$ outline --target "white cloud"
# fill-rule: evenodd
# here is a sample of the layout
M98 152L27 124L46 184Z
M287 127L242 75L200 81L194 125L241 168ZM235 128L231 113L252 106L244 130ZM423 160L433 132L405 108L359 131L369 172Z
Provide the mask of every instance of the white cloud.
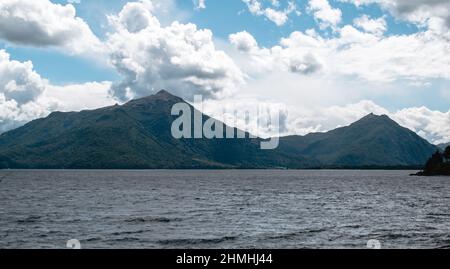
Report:
M442 33L448 32L450 28L450 2L447 0L341 0L339 1L352 3L357 6L366 5L375 3L379 5L390 12L391 14L400 19L406 20L417 24L420 26L426 26L435 31Z
M324 29L328 27L335 27L341 22L342 18L342 13L340 9L334 8L329 4L328 0L310 0L308 6L308 10L314 14L314 18L319 22L321 28Z
M360 28L369 33L371 33L377 35L383 35L384 33L387 29L387 24L384 18L383 17L375 19L372 19L367 16L368 15L364 15L360 17L355 19L354 22L355 26L356 26Z
M109 90L111 86L111 82L103 82L99 83L95 82L76 85L57 86L49 84L47 80L42 78L33 68L33 64L30 61L26 62L22 62L11 60L9 55L5 50L0 50L0 133L20 126L34 119L44 117L54 111L77 111L87 109L91 109L114 104L115 100L109 94Z
M403 80L407 80L411 83L423 84L426 80L439 78L450 79L450 73L447 68L450 64L450 43L442 36L431 31L421 32L409 35L381 36L377 33L362 32L350 25L337 29L338 36L324 39L313 30L309 30L305 32L294 32L288 37L281 40L279 45L269 48L255 48L246 51L247 60L252 62L255 69L266 71L281 68L276 63L281 63L288 67L288 70L306 74L321 71L329 76L356 76L367 81L378 82L385 82ZM241 49L244 35L248 41L252 39L246 34L236 34L241 37L239 44L236 36L230 36L231 43ZM256 42L250 42L253 47Z
M250 75L250 80L242 92L258 97L245 101L249 108L261 102L265 102L286 104L288 113L286 124L287 133L305 134L312 131L324 131L348 124L372 112L376 114L387 114L402 125L415 131L428 140L435 143L450 141L450 124L448 119L450 112L433 111L425 108L411 108L391 112L369 100L376 98L381 99L392 98L399 100L414 95L414 91L423 91L437 79L449 82L450 76L448 69L450 65L450 44L446 38L432 30L423 31L415 34L382 36L383 27L362 24L367 21L361 19L357 24L365 31L359 30L349 24L335 30L337 35L327 38L323 37L313 30L302 32L293 32L289 37L281 39L279 44L270 48L260 47L255 39L247 32L238 33L230 36L230 42L238 52L234 57L239 63L243 71ZM221 108L221 104L215 104L209 107ZM433 88L429 88L430 95L442 93L432 92ZM231 102L227 102L226 107L232 107ZM247 100L242 97L235 97L239 100ZM295 75L295 71L303 75Z
M31 62L23 62L25 63L10 60L10 55L3 50L0 50L0 93L3 97L5 101L9 101L14 100L19 106L35 100L45 89L47 82L43 79L33 70L33 66Z
M250 52L250 51L258 48L258 46L257 42L253 36L246 31L245 31L234 34L231 34L229 37L230 43L234 46L239 50L245 52Z
M24 0L2 0L0 3L0 38L14 44L41 47L61 47L74 54L87 53L97 53L102 51L102 44L92 32L89 26L80 18L76 16L76 11L73 5L69 4L66 5L54 4L48 0L36 0L32 1Z
M0 133L16 128L34 119L47 116L53 109L56 109L57 105L54 100L44 99L39 99L33 102L29 102L25 104L20 105L14 100L6 100L3 95L0 94Z
M425 107L416 107L414 108L409 108L400 110L392 114L392 118L402 125L409 128L430 141L434 142L435 144L446 143L450 142L450 111L446 112L436 111L431 110Z
M358 102L340 106L336 105L328 107L320 106L305 109L299 106L286 105L279 102L267 101L250 97L241 97L232 99L206 101L203 105L203 111L207 114L217 118L232 126L247 130L256 135L267 138L276 135L284 136L289 135L305 135L312 132L323 132L348 125L371 113L378 115L387 115L401 125L415 132L432 143L437 144L450 141L450 112L433 111L424 107L415 107L391 112L369 100L362 100ZM277 122L274 117L280 117L279 125L271 125L266 123ZM249 115L257 115L257 117L249 117ZM259 114L254 110L258 109Z
M140 2L126 4L119 15L109 17L115 31L108 35L107 43L111 54L112 63L123 76L125 80L112 86L112 93L121 100L149 95L161 89L166 89L186 98L192 98L194 94L201 94L211 97L219 97L229 94L237 89L244 81L244 75L229 56L224 52L216 49L212 39L212 32L208 30L200 30L193 24L183 24L175 22L166 27L161 26L157 18L153 16L150 9Z
M111 82L88 82L88 83L59 86L48 84L43 92L32 101L22 104L18 103L15 99L11 99L7 100L3 94L0 94L0 133L19 127L34 119L41 118L48 116L51 112L58 111L66 112L88 110L113 105L117 102L109 93Z
M206 9L206 0L193 0L195 5L196 9Z
M448 20L448 1L361 0L352 2L359 4L377 2L396 16L429 27L416 34L383 36L387 27L384 17L375 19L365 16L355 19L354 24L341 27L342 15L340 10L331 6L327 0L312 0L307 7L322 27L331 27L335 34L326 38L311 30L293 33L272 47L261 47L253 36L246 31L230 35L229 40L235 49L228 48L227 53L217 49L211 31L198 29L194 24L162 23L160 2L145 0L135 3L128 3L117 16L109 16L112 28L105 42L106 50L111 56L112 63L124 77L120 83L100 82L61 86L51 85L34 71L31 62L12 61L4 50L0 52L0 133L55 110L76 111L110 105L115 102L114 97L124 100L148 95L165 88L182 97L189 98L196 94L220 98L207 100L206 112L220 118L222 108L241 110L261 106L265 112L257 119L261 122L271 122L273 115L270 111L281 110L281 129L283 134L304 134L316 131L324 131L348 124L370 113L387 114L402 125L411 129L433 142L450 142L450 112L433 111L424 107L413 107L392 112L370 100L375 96L394 96L393 91L403 91L395 99L406 95L401 86L422 87L434 79L450 80L450 48L447 28ZM102 46L84 21L77 17L73 6L52 4L49 0L29 1L6 0L0 3L0 37L15 44L64 48L72 53L83 53ZM265 17L278 25L286 24L291 13L298 11L293 2L283 10L278 0L272 0L265 3L257 0L243 0L252 14ZM273 128L264 128L262 136L273 134ZM198 1L198 8L204 7L204 1ZM244 124L246 119L240 119L236 125ZM229 113L225 118L233 119Z
M282 69L293 73L304 74L310 74L319 71L322 67L321 63L314 53L304 50L287 49L286 46L276 46L270 49L258 47L256 40L249 33L244 31L229 36L230 43L238 50L245 53L248 57L248 61L253 62L247 65L250 70L245 70L249 73L254 73L258 71L265 72L269 72Z
M58 110L67 112L70 111L77 111L93 109L114 105L117 101L109 94L112 82L105 81L103 82L90 82L79 84L71 84L62 86L52 85L48 85L46 90L43 95L43 98L52 99L56 101Z
M296 15L300 15L300 11L298 10L296 5L294 1L288 1L288 5L285 9L279 10L280 2L275 0L271 1L272 7L268 7L264 8L260 0L242 0L247 6L251 14L258 16L264 16L269 20L273 22L278 26L284 25L288 20L290 14L295 13Z
M49 100L39 100L46 88L48 82L33 70L33 66L31 62L20 62L11 60L9 55L5 50L0 50L0 132L13 128L34 118L40 116L45 115L49 108L55 105Z

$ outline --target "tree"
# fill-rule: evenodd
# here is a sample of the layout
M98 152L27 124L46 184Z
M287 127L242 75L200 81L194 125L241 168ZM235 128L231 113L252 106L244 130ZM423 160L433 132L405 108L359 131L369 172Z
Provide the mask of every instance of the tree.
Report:
M443 154L440 153L438 149L428 161L425 166L424 172L427 174L431 174L434 173L435 170L439 168L439 167L443 162Z
M448 146L445 150L443 154L444 157L447 161L450 160L450 146Z

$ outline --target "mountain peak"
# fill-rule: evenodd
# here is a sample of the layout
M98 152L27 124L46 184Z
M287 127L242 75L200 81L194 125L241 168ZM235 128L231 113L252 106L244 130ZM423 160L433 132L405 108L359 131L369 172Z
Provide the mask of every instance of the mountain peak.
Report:
M140 105L150 103L152 103L156 101L164 101L172 103L184 102L184 100L179 97L176 96L163 89L156 93L156 94L132 100L127 103L127 105Z
M384 114L383 115L379 115L372 113L369 114L362 118L365 119L377 119L384 118L388 118L388 116Z
M391 123L398 124L388 116L384 114L382 115L377 115L373 113L371 113L367 115L359 120L360 121L355 122L355 124L358 123L364 123L368 122L372 123L376 122L383 123Z
M161 90L154 95L156 96L175 96L173 95L164 89Z

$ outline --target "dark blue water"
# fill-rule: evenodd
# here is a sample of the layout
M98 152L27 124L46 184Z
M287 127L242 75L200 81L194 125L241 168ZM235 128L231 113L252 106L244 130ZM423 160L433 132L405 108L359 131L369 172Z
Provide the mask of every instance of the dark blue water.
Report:
M0 248L65 248L68 239L79 239L83 248L365 248L368 240L373 239L379 240L384 248L450 248L450 178L409 177L410 171L0 171L0 220Z

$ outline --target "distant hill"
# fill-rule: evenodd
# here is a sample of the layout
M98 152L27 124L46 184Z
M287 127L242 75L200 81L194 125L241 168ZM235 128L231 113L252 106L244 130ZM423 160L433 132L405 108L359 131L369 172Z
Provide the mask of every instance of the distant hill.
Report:
M381 116L371 114L346 127L336 129L326 133L314 133L304 136L293 136L283 138L281 142L280 151L285 151L306 156L311 156L320 161L323 166L328 167L373 167L422 166L431 154L436 151L436 147L425 140L409 129L402 127L385 115Z
M400 126L386 116L369 115L351 125L325 133L317 133L304 136L293 136L281 138L280 147L275 150L260 150L261 139L174 139L171 134L171 124L177 118L171 115L172 106L177 103L188 103L164 90L155 95L131 101L123 105L119 105L88 111L63 113L59 112L52 113L46 118L33 121L20 128L0 135L0 168L75 169L168 169L251 168L288 168L292 169L311 168L346 168L422 166L437 148L413 132ZM209 120L209 116L203 115L203 121ZM226 127L238 132L236 128ZM192 111L196 110L189 105Z
M90 111L64 113L56 112L43 119L33 121L22 127L4 134L0 136L0 168L99 169L143 169L240 168L270 168L283 167L302 168L319 166L318 162L299 156L287 156L282 153L260 150L261 139L174 139L171 134L171 124L177 117L171 116L172 105L186 101L161 90L158 94L144 98L131 101L123 106L118 105ZM204 115L203 121L210 118Z
M442 150L445 150L449 145L450 147L450 143L445 143L443 144L439 144L438 147L439 148Z

